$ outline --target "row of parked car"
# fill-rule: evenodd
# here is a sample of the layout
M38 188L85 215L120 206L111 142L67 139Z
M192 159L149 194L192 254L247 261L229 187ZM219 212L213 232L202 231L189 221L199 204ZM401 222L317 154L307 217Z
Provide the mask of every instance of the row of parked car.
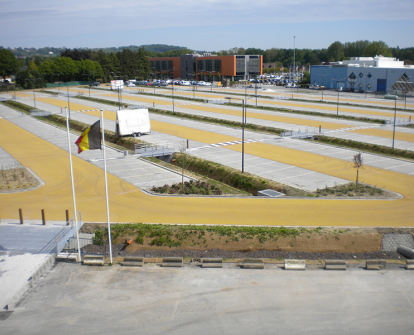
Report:
M174 85L189 86L193 85L202 86L210 86L213 84L209 82L199 81L193 81L177 80L171 81L173 80L161 80L149 81L143 80L145 81L128 81L126 85L127 87L146 86L155 86L159 87L166 86L173 84Z

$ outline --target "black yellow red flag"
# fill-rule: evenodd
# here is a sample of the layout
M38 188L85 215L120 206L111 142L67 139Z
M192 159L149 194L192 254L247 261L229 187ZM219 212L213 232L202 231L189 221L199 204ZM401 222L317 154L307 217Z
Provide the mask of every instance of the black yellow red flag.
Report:
M101 149L101 143L100 124L100 120L99 120L85 130L75 143L78 147L78 153L79 155L82 151L89 150Z

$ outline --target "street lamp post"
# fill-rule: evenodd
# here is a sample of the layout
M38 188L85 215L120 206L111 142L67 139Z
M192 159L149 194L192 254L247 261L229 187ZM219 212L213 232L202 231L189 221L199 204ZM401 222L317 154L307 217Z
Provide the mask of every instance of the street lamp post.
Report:
M237 98L231 97L225 97L225 99L229 99L231 102L231 99L241 100L242 102L242 173L244 173L244 133L245 125L247 117L247 112L246 103L248 99L252 98L252 97L244 99Z
M392 149L394 149L395 134L396 118L396 111L397 99L395 99L395 105L394 120L393 130L393 134Z
M318 74L318 76L322 76L322 85L320 89L321 89L322 93L322 103L323 101L323 97L324 83L324 77L330 75L328 74L323 74L325 75Z
M33 93L34 103L34 108L36 108L36 104L35 95L34 83L36 79L33 79L27 78L24 80L28 80L32 82Z

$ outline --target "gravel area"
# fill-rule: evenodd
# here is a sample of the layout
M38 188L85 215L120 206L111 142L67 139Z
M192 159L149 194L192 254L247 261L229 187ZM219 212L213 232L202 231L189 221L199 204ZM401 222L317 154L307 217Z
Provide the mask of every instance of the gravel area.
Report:
M218 257L226 259L237 258L256 258L279 259L303 259L307 260L342 259L360 259L364 260L371 259L392 259L396 260L401 259L406 259L404 256L396 252L386 251L359 253L321 253L299 252L293 252L271 251L266 250L249 252L233 251L227 251L219 249L213 249L202 251L198 250L172 249L167 251L163 250L141 250L134 253L130 253L125 250L121 250L126 246L123 244L112 246L114 257L121 256L138 256L147 258L164 257L178 257L193 258L214 257ZM91 253L104 254L105 247L103 246L86 245L81 251L85 253ZM108 246L106 246L107 254L109 254Z

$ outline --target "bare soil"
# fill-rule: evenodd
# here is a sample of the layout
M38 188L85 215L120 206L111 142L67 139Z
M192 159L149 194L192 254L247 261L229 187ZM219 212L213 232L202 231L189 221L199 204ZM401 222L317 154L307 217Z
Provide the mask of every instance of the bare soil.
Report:
M22 167L18 167L20 168L4 169L0 170L0 193L11 193L24 191L36 188L40 185L39 181L29 169Z

